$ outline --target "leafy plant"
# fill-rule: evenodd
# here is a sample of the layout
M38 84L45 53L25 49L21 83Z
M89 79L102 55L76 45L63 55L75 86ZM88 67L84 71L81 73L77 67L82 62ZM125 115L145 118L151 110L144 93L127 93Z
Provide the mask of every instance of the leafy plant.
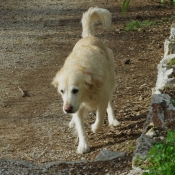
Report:
M175 5L175 0L170 0L170 5L173 5L171 6ZM165 0L160 0L162 6L164 6L164 4Z
M165 142L160 143L156 143L150 151L146 164L146 169L150 171L147 172L144 172L143 175L174 175L175 173L175 131L169 131Z
M130 0L124 0L122 6L122 13L125 14L130 2Z
M170 0L170 4L173 5L175 5L175 0Z
M175 65L175 58L173 58L169 63L170 66Z
M135 159L134 164L136 166L141 166L143 162L143 160L137 155Z
M126 11L129 5L130 1L131 0L123 0L122 7L122 13L125 14L126 14ZM171 6L175 5L175 0L170 0L170 5L173 5ZM164 6L165 0L160 0L160 4L163 6Z
M154 24L153 22L148 20L144 21L138 21L134 20L132 21L127 24L126 25L125 29L126 31L130 31L140 29L146 27L148 27Z
M175 101L172 97L170 100L171 104L175 107Z

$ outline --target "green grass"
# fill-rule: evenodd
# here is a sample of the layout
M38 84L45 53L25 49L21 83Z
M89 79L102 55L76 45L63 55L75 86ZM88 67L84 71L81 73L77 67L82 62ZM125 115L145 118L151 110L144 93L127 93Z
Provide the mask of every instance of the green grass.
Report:
M175 5L175 0L170 0L169 3L170 1L170 5L173 5L171 6ZM160 0L161 5L164 6L164 3L167 1L163 0Z
M169 63L170 66L175 65L175 58L173 58Z
M138 158L137 159L137 163L142 169L149 170L148 172L145 172L141 175L175 175L175 131L169 131L167 135L167 137L165 141L160 143L156 143L152 148L150 151L148 156L146 160L144 161Z
M134 20L126 24L125 29L127 31L131 31L141 29L148 27L149 27L155 23L149 20L141 21L139 21Z
M131 0L123 0L122 8L122 12L125 16L126 15L126 11L129 5L130 1Z
M175 107L175 99L171 98L170 100L171 104Z

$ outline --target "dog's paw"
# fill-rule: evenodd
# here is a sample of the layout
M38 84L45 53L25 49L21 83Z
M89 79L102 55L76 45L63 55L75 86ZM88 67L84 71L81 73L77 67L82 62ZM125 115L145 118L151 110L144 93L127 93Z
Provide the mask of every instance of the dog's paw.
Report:
M69 122L69 128L75 128L75 123L73 119Z
M96 133L100 131L101 129L101 127L98 127L95 123L91 125L91 129L93 133Z
M77 149L77 153L81 154L89 152L90 148L88 144L86 143L82 144L79 144Z
M112 120L114 121L109 122L109 125L112 126L116 126L120 125L120 122L116 119Z

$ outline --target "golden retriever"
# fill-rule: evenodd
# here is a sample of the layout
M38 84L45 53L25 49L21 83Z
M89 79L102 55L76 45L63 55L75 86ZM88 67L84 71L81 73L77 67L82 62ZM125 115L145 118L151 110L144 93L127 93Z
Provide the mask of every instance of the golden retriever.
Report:
M115 126L119 124L119 123L114 114L111 98L115 88L114 60L112 50L110 49L97 38L93 36L94 32L94 23L98 21L102 23L104 28L109 28L111 24L111 14L108 10L100 8L94 7L96 8L91 8L83 14L82 21L82 25L83 29L82 36L83 38L78 41L73 49L71 53L67 58L62 68L58 72L53 80L52 84L57 87L58 91L61 95L63 100L63 112L72 114L72 119L69 125L71 127L76 126L77 132L78 132L79 142L77 150L78 153L83 153L88 152L90 148L87 139L86 133L84 127L84 117L86 109L93 110L97 111L95 123L91 127L93 132L96 133L102 128L106 111L107 110L108 115L108 119L109 125Z

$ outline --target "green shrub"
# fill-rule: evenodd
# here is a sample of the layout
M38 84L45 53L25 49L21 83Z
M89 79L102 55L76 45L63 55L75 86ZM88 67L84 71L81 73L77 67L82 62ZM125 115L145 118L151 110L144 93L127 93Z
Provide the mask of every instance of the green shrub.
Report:
M165 142L160 143L156 143L150 151L150 152L147 159L145 169L150 171L148 172L144 172L143 175L175 175L175 131L169 131Z

